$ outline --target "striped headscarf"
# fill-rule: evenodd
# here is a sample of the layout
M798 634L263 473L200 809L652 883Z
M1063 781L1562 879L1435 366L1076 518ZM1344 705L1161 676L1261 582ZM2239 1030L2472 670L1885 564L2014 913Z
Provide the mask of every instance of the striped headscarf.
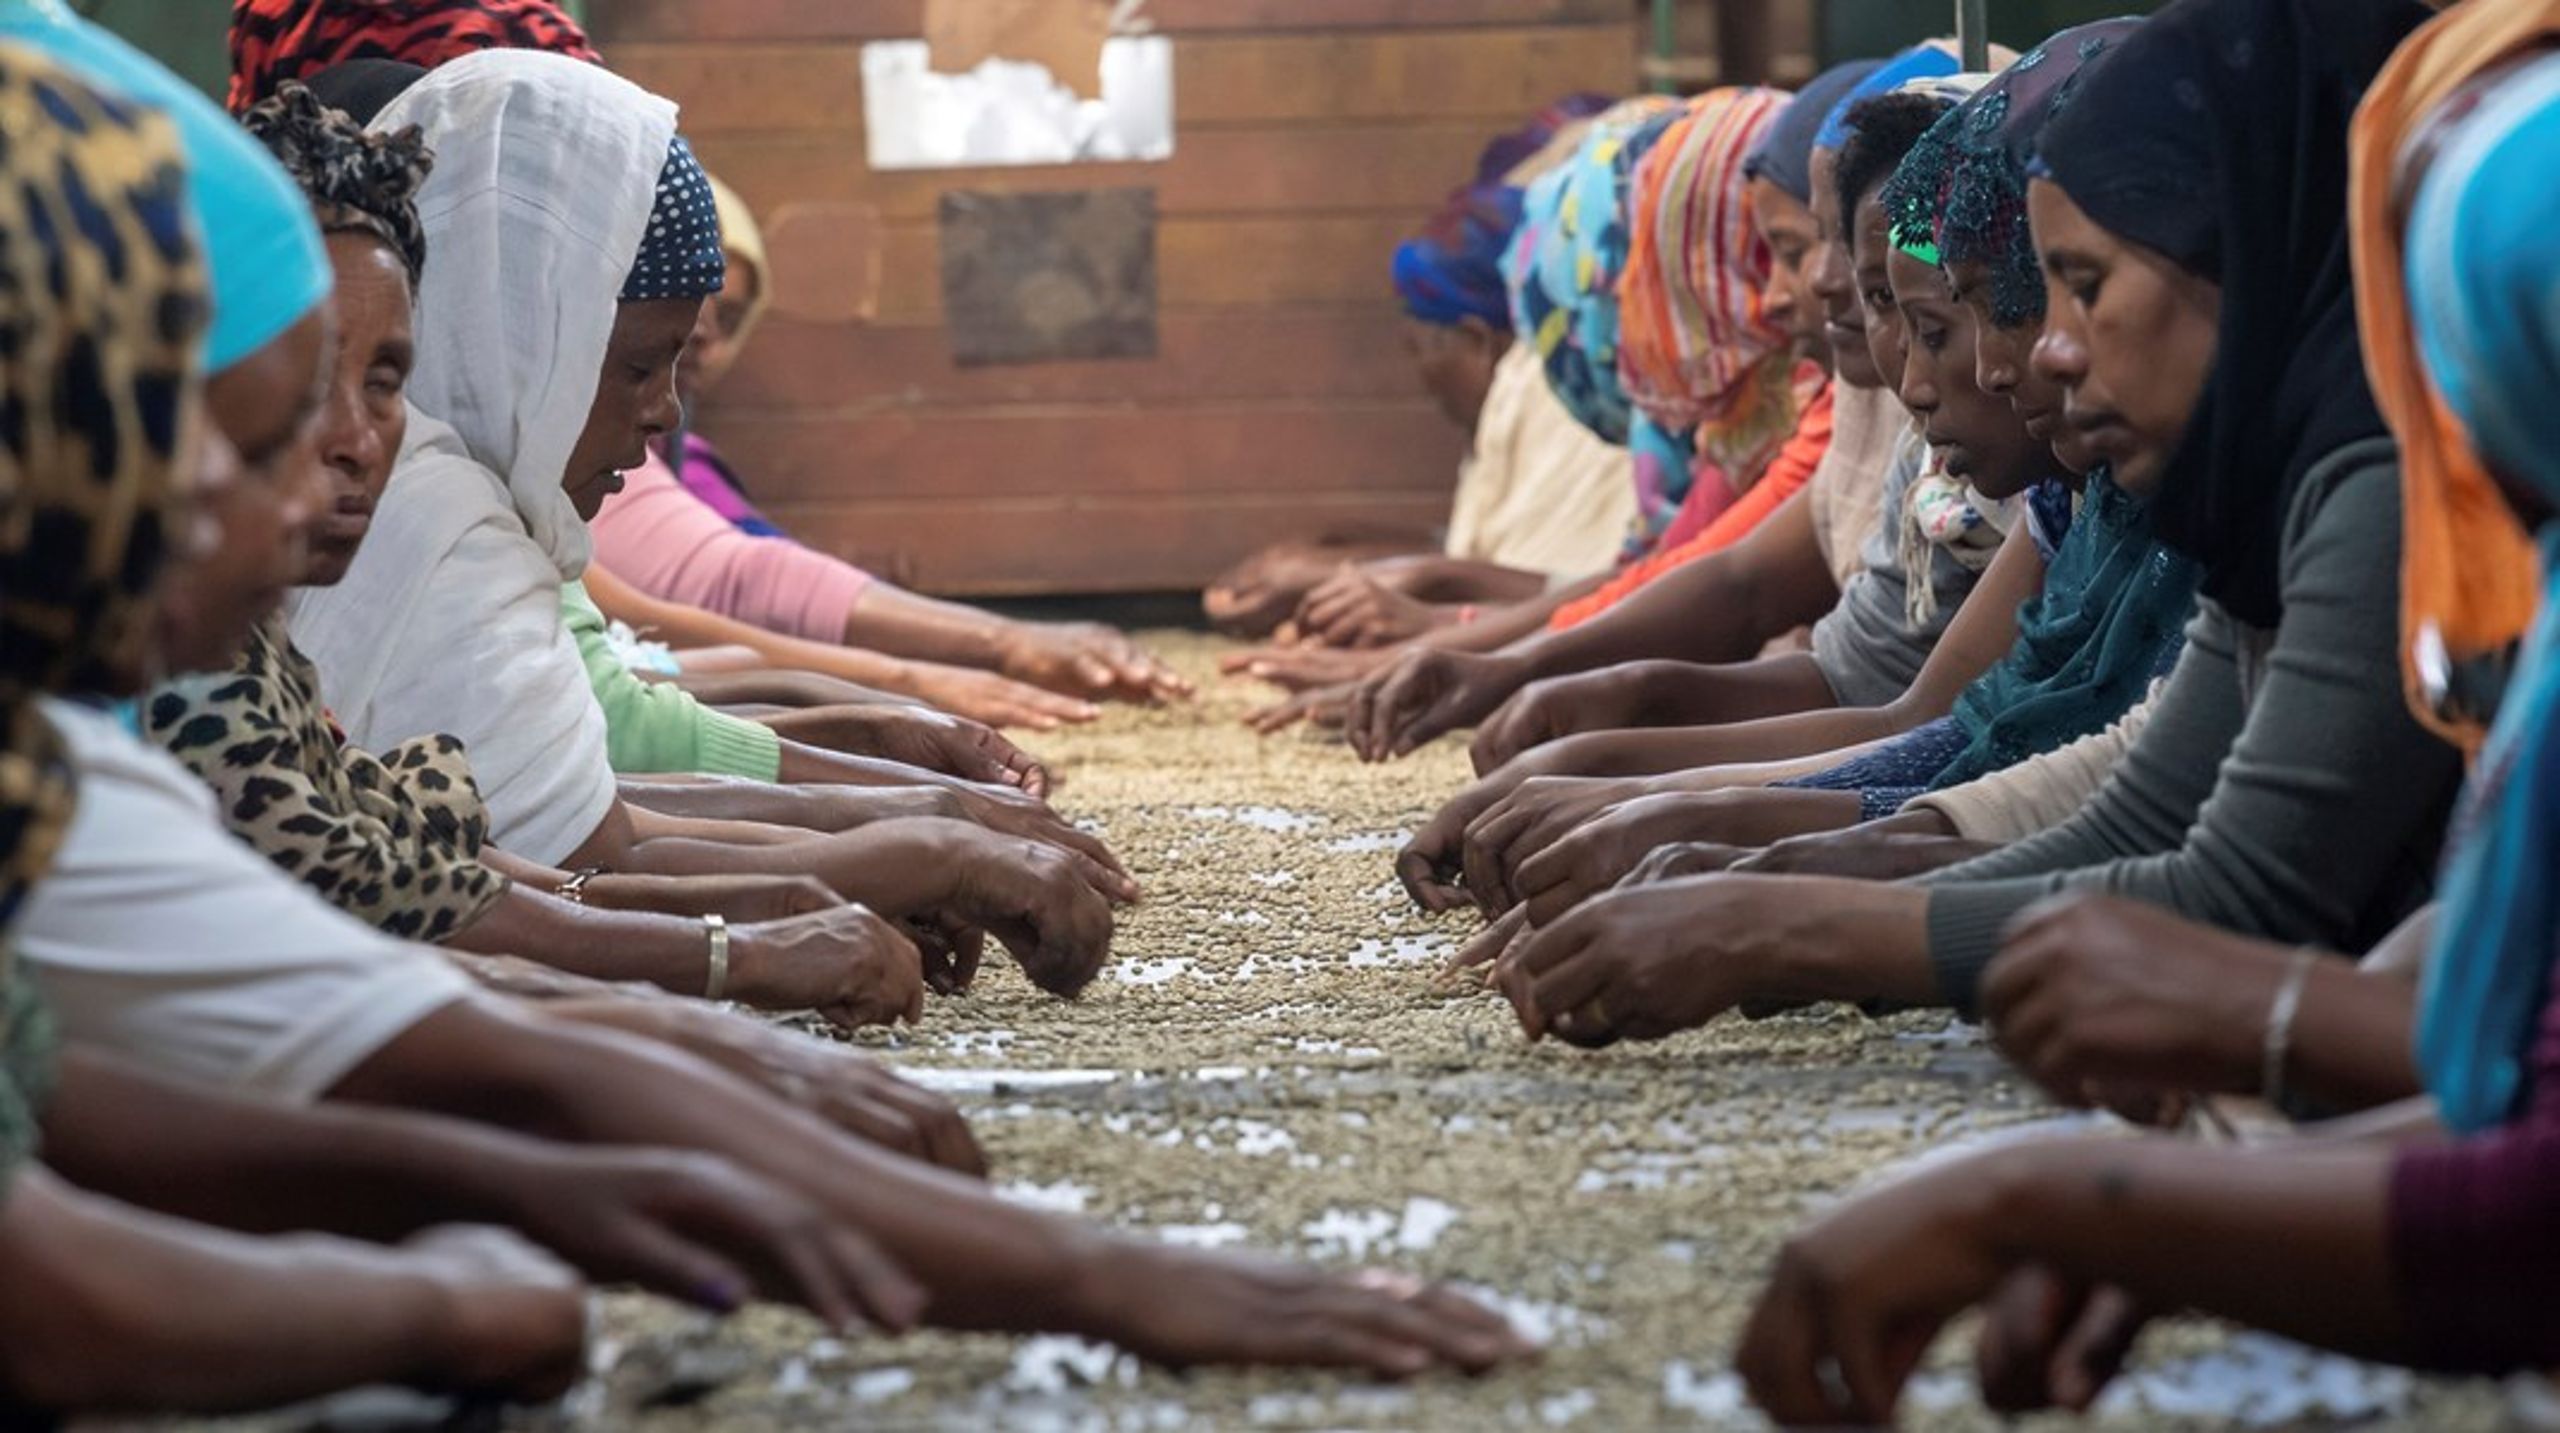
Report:
M229 42L233 70L228 105L239 114L273 93L284 80L302 79L345 62L362 59L392 59L431 68L482 49L528 49L550 51L593 63L602 63L585 33L554 0L233 0Z
M179 495L180 437L198 391L201 337L209 311L205 276L190 225L179 142L165 118L95 91L29 48L0 42L0 242L0 403L10 415L0 459L0 930L13 920L51 860L74 809L74 778L59 738L35 705L40 694L121 685L140 669L152 629L148 599L170 541ZM8 944L0 940L0 1185L31 1150L51 1046L46 1022L28 990L11 977Z
M1744 166L1785 105L1784 93L1766 88L1722 88L1691 99L1636 167L1628 203L1631 233L1626 268L1620 284L1618 378L1634 408L1666 432L1690 434L1694 461L1676 469L1639 473L1640 546L1659 536L1702 477L1722 488L1709 518L1754 483L1795 425L1798 410L1789 337L1762 312L1772 259L1753 222Z

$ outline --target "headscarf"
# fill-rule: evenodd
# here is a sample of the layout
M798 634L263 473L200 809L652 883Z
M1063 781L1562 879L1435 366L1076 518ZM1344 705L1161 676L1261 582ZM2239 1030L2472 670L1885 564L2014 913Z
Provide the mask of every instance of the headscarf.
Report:
M324 104L347 114L361 125L370 125L383 109L427 76L427 68L399 61L374 59L351 61L312 73L303 83Z
M638 260L675 139L675 107L596 67L538 52L493 50L467 57L432 73L375 119L377 133L419 126L438 161L418 203L432 253L418 304L418 366L408 390L415 407L453 427L474 458L505 479L526 532L552 557L565 582L581 574L590 554L587 533L561 484L593 402L620 295Z
M673 139L654 191L652 209L640 248L619 297L624 301L700 300L718 293L724 285L726 264L714 191L687 141L680 134Z
M2551 178L2560 162L2560 56L2539 58L2489 91L2434 158L2407 225L2409 313L2426 371L2476 461L2560 504L2560 270L2550 239L2560 200ZM2418 1057L2449 1129L2472 1133L2506 1121L2523 1097L2538 1014L2548 999L2560 915L2560 638L2560 604L2547 595L2522 662L2473 777L2445 876L2434 958L2426 970L2418 1035ZM2544 529L2545 570L2560 582L2560 522Z
M1790 99L1776 120L1744 163L1745 178L1765 179L1806 205L1812 202L1811 162L1816 135L1845 96L1885 63L1876 59L1861 59L1837 65L1816 76Z
M232 72L228 103L233 112L244 112L288 79L303 79L343 62L368 58L401 60L431 69L458 57L487 49L540 49L591 63L602 63L583 30L552 0L234 0L229 38Z
M2506 0L2452 7L2409 39L2368 89L2351 132L2350 237L2366 366L2379 407L2399 437L2405 512L2402 584L2404 686L2418 719L2471 752L2479 749L2495 699L2496 672L2532 622L2537 596L2532 543L2496 489L2467 435L2428 383L2410 319L2401 234L2392 211L2400 148L2447 98L2476 75L2531 46L2560 37L2560 4L2552 0Z
M365 133L353 118L329 108L301 82L289 81L242 117L242 127L271 151L305 194L323 233L351 232L374 237L400 256L408 270L413 294L423 274L426 254L425 234L414 203L434 164L415 128L386 135Z
M451 737L428 737L375 756L347 745L322 706L318 674L275 619L261 625L229 671L183 678L158 690L143 705L144 736L169 751L215 791L226 825L235 835L331 904L397 938L442 942L483 914L509 887L505 878L479 861L489 822L461 742Z
M1518 232L1503 265L1513 306L1513 331L1539 354L1554 392L1579 422L1606 441L1623 446L1629 442L1631 409L1617 376L1619 333L1617 290L1630 238L1624 194L1635 165L1665 127L1651 123L1678 108L1675 101L1648 95L1623 102L1597 118L1569 160L1528 186Z
M1396 292L1409 316L1426 323L1452 326L1472 316L1500 332L1511 331L1510 303L1501 263L1519 225L1523 194L1513 172L1538 157L1564 127L1607 109L1612 101L1597 95L1572 95L1541 111L1523 128L1495 137L1480 155L1473 180L1452 192L1417 236L1398 246L1390 268Z
M1942 179L1936 193L1910 195L1926 203L1927 228L1943 262L1983 263L1991 272L1991 308L1997 325L2014 329L2043 318L2045 285L2026 215L2027 162L2044 127L2073 99L2086 66L2138 28L2140 19L2114 19L2061 31L2011 66L1924 137L1915 153L1944 152ZM1912 223L1915 216L1896 205L1892 212L1897 231Z
M1912 45L1868 72L1842 95L1823 118L1813 140L1812 149L1836 151L1844 145L1851 131L1848 114L1862 101L1896 92L1912 81L1956 75L1963 69L1952 41L1936 39Z
M75 778L60 738L35 705L39 695L102 686L107 673L137 670L151 630L148 597L166 552L180 488L180 423L197 390L208 294L191 227L178 133L164 117L96 90L29 47L0 43L0 245L0 385L5 385L7 447L0 449L0 935L52 860L75 809ZM36 1113L49 1079L50 1027L29 986L13 978L9 942L0 938L0 1185L34 1146Z
M1517 227L1521 211L1521 190L1498 184L1463 189L1441 208L1423 233L1399 245L1392 257L1390 278L1408 316L1424 323L1451 327L1473 317L1502 333L1510 331L1510 305L1499 262Z
M2270 629L2280 622L2284 522L2304 477L2341 446L2385 432L2362 368L2345 246L2346 130L2356 98L2393 49L2427 14L2410 0L2176 0L2086 71L2077 99L2050 122L2038 143L2038 164L2096 223L2222 285L2215 367L2154 503L2155 532L2204 566L2201 590L2241 623Z
M674 107L594 66L530 51L486 51L439 68L376 119L378 132L420 125L438 163L418 202L430 250L418 308L418 358L408 436L365 547L341 585L294 595L291 636L322 672L324 695L355 741L378 750L427 733L450 732L467 741L500 844L538 862L565 859L592 831L615 801L604 720L561 616L561 587L585 569L590 539L562 486L568 460L589 418L625 279L634 265L674 136ZM489 665L487 672L448 672L463 661Z
M211 327L204 332L206 370L219 373L265 347L328 300L334 276L301 194L266 152L192 86L103 27L73 14L58 0L0 0L0 38L20 41L109 90L164 112L175 124L186 150L188 201L213 283Z
M1756 482L1794 428L1799 409L1790 339L1762 310L1772 259L1754 223L1742 161L1766 133L1784 102L1780 91L1724 87L1692 99L1636 167L1629 196L1631 239L1618 299L1622 336L1617 375L1632 404L1664 432L1690 432L1694 460L1678 469L1640 474L1638 544L1647 548L1666 530L1703 477L1711 503L1697 516L1709 521Z
M727 337L733 348L744 344L773 306L775 295L774 279L762 230L746 201L715 175L707 175L716 205L722 244L729 259L744 265L755 274L754 296Z

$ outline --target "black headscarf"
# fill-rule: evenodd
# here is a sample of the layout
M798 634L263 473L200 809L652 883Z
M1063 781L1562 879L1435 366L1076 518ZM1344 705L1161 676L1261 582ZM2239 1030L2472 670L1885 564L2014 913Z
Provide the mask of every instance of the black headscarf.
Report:
M1837 65L1815 77L1789 101L1764 139L1745 161L1745 176L1767 180L1808 205L1812 196L1810 167L1815 137L1834 107L1884 62L1877 59L1862 59Z
M371 58L348 61L310 75L307 86L324 105L351 115L359 125L369 125L380 112L429 73L425 68L397 60Z
M2412 0L2178 0L2083 72L2077 99L2044 130L2037 165L2096 223L2222 285L2216 365L2153 509L2159 537L2204 564L2203 591L2244 624L2272 628L2281 617L2280 570L2284 518L2307 472L2343 445L2387 432L2367 385L2355 319L2347 240L2348 126L2361 93L2402 39L2430 15Z

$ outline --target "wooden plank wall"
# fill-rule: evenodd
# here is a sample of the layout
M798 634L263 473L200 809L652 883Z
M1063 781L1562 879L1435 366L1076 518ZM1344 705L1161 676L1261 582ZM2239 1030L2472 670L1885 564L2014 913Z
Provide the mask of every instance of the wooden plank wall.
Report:
M859 52L864 41L920 35L922 0L593 0L591 21L613 67L684 106L684 126L709 164L757 207L777 251L781 303L704 422L783 521L806 539L938 592L996 595L1193 588L1267 541L1363 524L1428 525L1443 518L1463 440L1417 393L1385 274L1390 249L1468 172L1483 141L1561 92L1631 89L1637 43L1629 0L1154 0L1147 13L1175 41L1177 151L1167 163L874 174L865 163ZM1009 191L1149 184L1159 191L1160 353L1154 360L964 369L953 366L942 322L934 207L945 189Z

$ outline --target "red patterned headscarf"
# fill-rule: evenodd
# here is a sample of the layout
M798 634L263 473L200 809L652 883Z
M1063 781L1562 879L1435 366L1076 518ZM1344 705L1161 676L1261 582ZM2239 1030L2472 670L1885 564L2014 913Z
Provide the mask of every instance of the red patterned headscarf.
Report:
M288 80L302 79L345 62L362 59L392 59L431 69L459 56L492 48L544 50L593 63L602 63L582 29L552 0L234 0L229 39L233 74L227 103L234 113L243 113Z

